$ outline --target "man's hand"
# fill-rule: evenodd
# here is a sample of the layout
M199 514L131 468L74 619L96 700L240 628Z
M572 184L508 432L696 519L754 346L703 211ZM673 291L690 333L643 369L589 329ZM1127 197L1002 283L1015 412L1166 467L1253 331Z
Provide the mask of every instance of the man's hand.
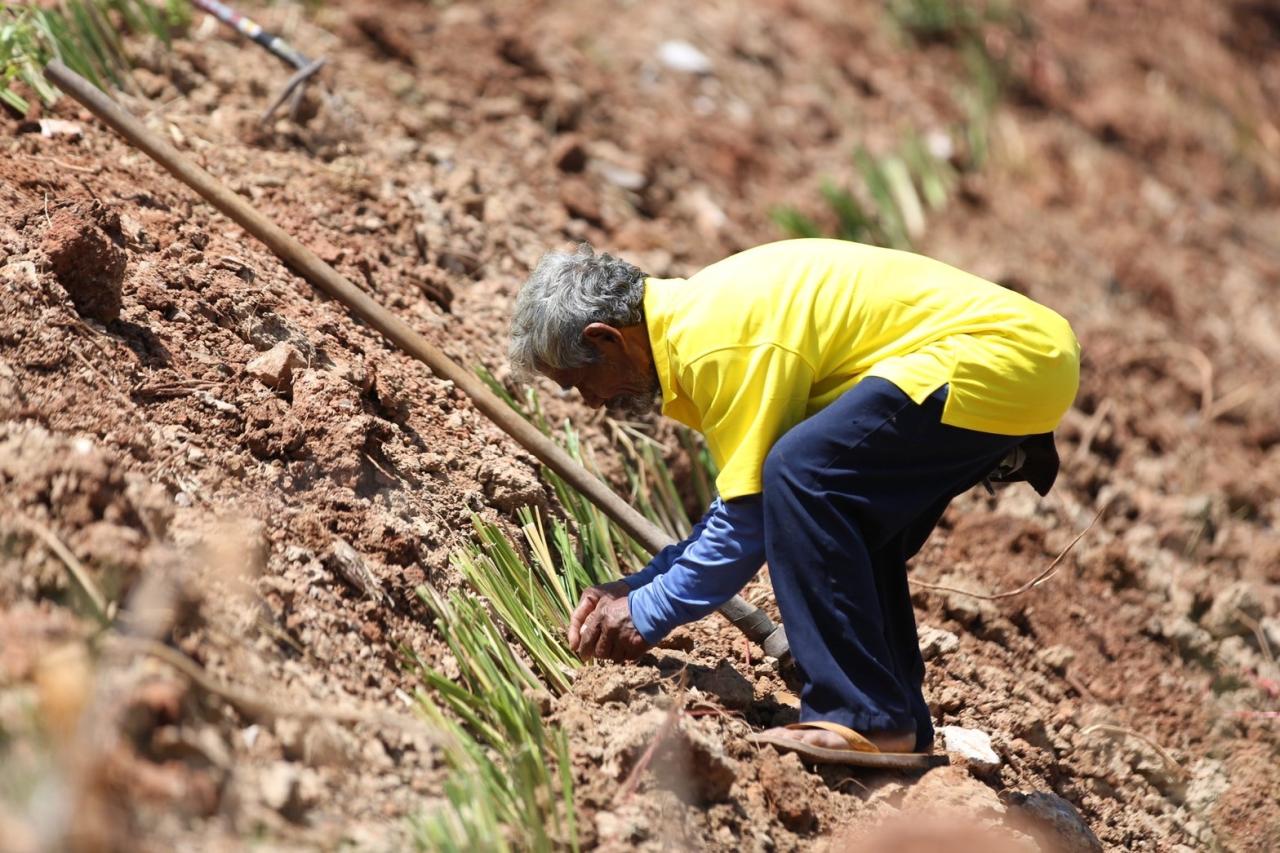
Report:
M627 596L630 590L621 580L586 589L571 617L568 636L571 649L585 659L593 657L621 661L638 659L649 647L632 622Z
M629 588L623 581L619 580L604 584L590 587L584 590L577 606L571 615L568 633L568 640L571 649L577 652L583 625L600 603L619 598L625 598L629 592Z

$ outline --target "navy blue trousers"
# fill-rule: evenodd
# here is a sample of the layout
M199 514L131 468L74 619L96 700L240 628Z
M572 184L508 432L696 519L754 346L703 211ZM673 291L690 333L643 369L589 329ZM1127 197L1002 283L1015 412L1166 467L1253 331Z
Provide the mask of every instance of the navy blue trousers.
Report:
M765 459L763 492L766 552L771 579L795 661L804 679L800 719L838 722L861 732L916 731L918 750L932 745L933 723L921 689L924 672L906 574L906 563L922 546L953 497L978 484L1022 438L985 433L944 425L940 419L947 392L945 385L919 406L886 379L868 378L782 436Z

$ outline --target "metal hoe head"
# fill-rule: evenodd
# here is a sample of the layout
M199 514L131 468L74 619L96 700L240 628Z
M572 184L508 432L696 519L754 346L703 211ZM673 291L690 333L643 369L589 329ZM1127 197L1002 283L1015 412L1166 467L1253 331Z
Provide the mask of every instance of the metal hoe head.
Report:
M265 124L286 100L290 105L290 117L296 120L306 87L328 60L323 58L311 60L290 45L280 37L267 31L257 23L218 0L192 0L193 5L265 48L278 58L296 69L281 91L273 100L261 116L260 121Z

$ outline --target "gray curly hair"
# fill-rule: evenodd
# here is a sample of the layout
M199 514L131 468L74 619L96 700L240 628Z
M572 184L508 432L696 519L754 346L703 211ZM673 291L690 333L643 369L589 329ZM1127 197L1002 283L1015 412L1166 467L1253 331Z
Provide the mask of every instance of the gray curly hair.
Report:
M645 274L634 265L605 253L596 254L589 244L581 243L573 253L553 251L544 254L517 296L513 312L508 353L512 366L518 374L575 368L596 362L600 354L583 339L583 330L592 323L601 322L617 327L629 326L642 322Z

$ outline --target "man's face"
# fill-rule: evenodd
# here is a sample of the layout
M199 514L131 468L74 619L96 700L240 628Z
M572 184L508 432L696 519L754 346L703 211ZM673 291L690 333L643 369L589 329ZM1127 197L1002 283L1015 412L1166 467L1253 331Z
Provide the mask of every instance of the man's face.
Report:
M613 414L636 415L652 410L660 393L660 386L655 371L646 328L643 323L619 328L602 323L592 323L583 330L583 338L595 351L598 357L594 363L570 369L545 368L543 372L565 389L576 388L587 405L595 409L604 404Z
M577 368L561 370L547 369L546 375L566 390L576 387L588 407L597 408L603 405L613 414L636 415L652 410L655 406L660 392L658 383L651 370L645 370L624 360L603 355L599 362Z

